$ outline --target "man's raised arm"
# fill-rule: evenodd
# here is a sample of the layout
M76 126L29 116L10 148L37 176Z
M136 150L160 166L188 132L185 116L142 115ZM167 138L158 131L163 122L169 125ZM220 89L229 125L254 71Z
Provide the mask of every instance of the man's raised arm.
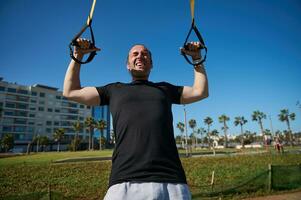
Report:
M99 105L100 101L98 93L95 87L83 87L82 89L80 82L80 69L81 65L72 59L69 65L65 75L63 92L63 96L69 99L69 100L76 101L76 102L88 105ZM78 59L78 60L82 60L82 59L85 53L86 54L96 50L98 51L101 50L97 48L89 49L89 41L81 38L77 40L80 47L75 47L74 50L74 57Z
M206 72L204 67L202 63L201 65L194 66L194 83L192 87L188 86L184 86L181 98L181 104L187 104L195 102L208 97L209 96L208 83ZM200 55L200 51L198 48L199 44L197 42L193 43L190 43L188 47L188 51L183 48L181 49L182 53L184 53L191 56L193 60L198 60L202 57Z

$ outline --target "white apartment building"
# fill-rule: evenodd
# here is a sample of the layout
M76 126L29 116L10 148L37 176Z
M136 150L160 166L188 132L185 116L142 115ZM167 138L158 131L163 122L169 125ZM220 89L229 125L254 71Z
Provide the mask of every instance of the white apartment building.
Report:
M24 144L30 142L35 135L45 135L52 139L53 132L59 128L65 128L65 139L69 139L73 138L74 132L72 124L77 121L84 123L85 118L92 115L92 107L81 104L68 100L62 96L62 92L55 88L38 84L30 86L25 86L7 82L0 78L0 106L1 110L0 117L0 139L5 134L13 134L15 139L15 144ZM84 128L80 131L80 135L83 139L88 136L88 131Z

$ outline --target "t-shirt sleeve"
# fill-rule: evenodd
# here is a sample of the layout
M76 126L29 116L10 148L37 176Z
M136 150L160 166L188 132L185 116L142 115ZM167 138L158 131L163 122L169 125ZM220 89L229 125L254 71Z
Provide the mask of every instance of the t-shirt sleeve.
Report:
M107 105L109 105L110 99L110 85L104 85L106 86L102 86L96 87L96 88L98 92L100 100L100 106Z
M172 103L176 104L180 104L182 102L180 102L183 90L183 86L176 86L169 83L165 83L168 89L168 93Z

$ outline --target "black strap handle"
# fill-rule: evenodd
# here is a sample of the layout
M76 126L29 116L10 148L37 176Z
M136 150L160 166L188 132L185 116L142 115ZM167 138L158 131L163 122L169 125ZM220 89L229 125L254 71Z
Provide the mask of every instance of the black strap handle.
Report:
M207 54L207 47L206 47L203 39L201 35L194 22L194 18L192 21L191 27L189 31L185 41L183 45L183 48L184 46L185 50L188 50L188 41L190 34L191 36L192 30L193 30L198 38L201 45L200 49L204 49L205 50L205 54L203 57L201 54L202 58L203 59L193 61L189 60L189 59L185 53L182 53L182 54L187 62L192 65L199 65L205 62Z
M81 61L74 57L74 52L72 47L76 46L79 47L77 40L85 31L88 27L89 27L91 35L92 43L91 42L89 48L94 48L95 46L95 41L93 32L92 27L91 25L92 21L90 21L89 25L85 24L79 33L74 37L69 45L70 53L70 57L76 62L80 64L85 64L91 62L96 54L97 54L96 51L91 52L86 60L87 61Z

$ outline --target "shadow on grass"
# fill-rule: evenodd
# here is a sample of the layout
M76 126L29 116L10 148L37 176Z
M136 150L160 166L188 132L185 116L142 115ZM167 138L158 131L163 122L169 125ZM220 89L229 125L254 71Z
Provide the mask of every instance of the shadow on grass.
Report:
M62 193L56 192L50 192L52 193L46 192L33 192L35 193L30 193L18 195L12 195L3 197L3 199L8 200L70 200L73 198L67 197L65 197Z

